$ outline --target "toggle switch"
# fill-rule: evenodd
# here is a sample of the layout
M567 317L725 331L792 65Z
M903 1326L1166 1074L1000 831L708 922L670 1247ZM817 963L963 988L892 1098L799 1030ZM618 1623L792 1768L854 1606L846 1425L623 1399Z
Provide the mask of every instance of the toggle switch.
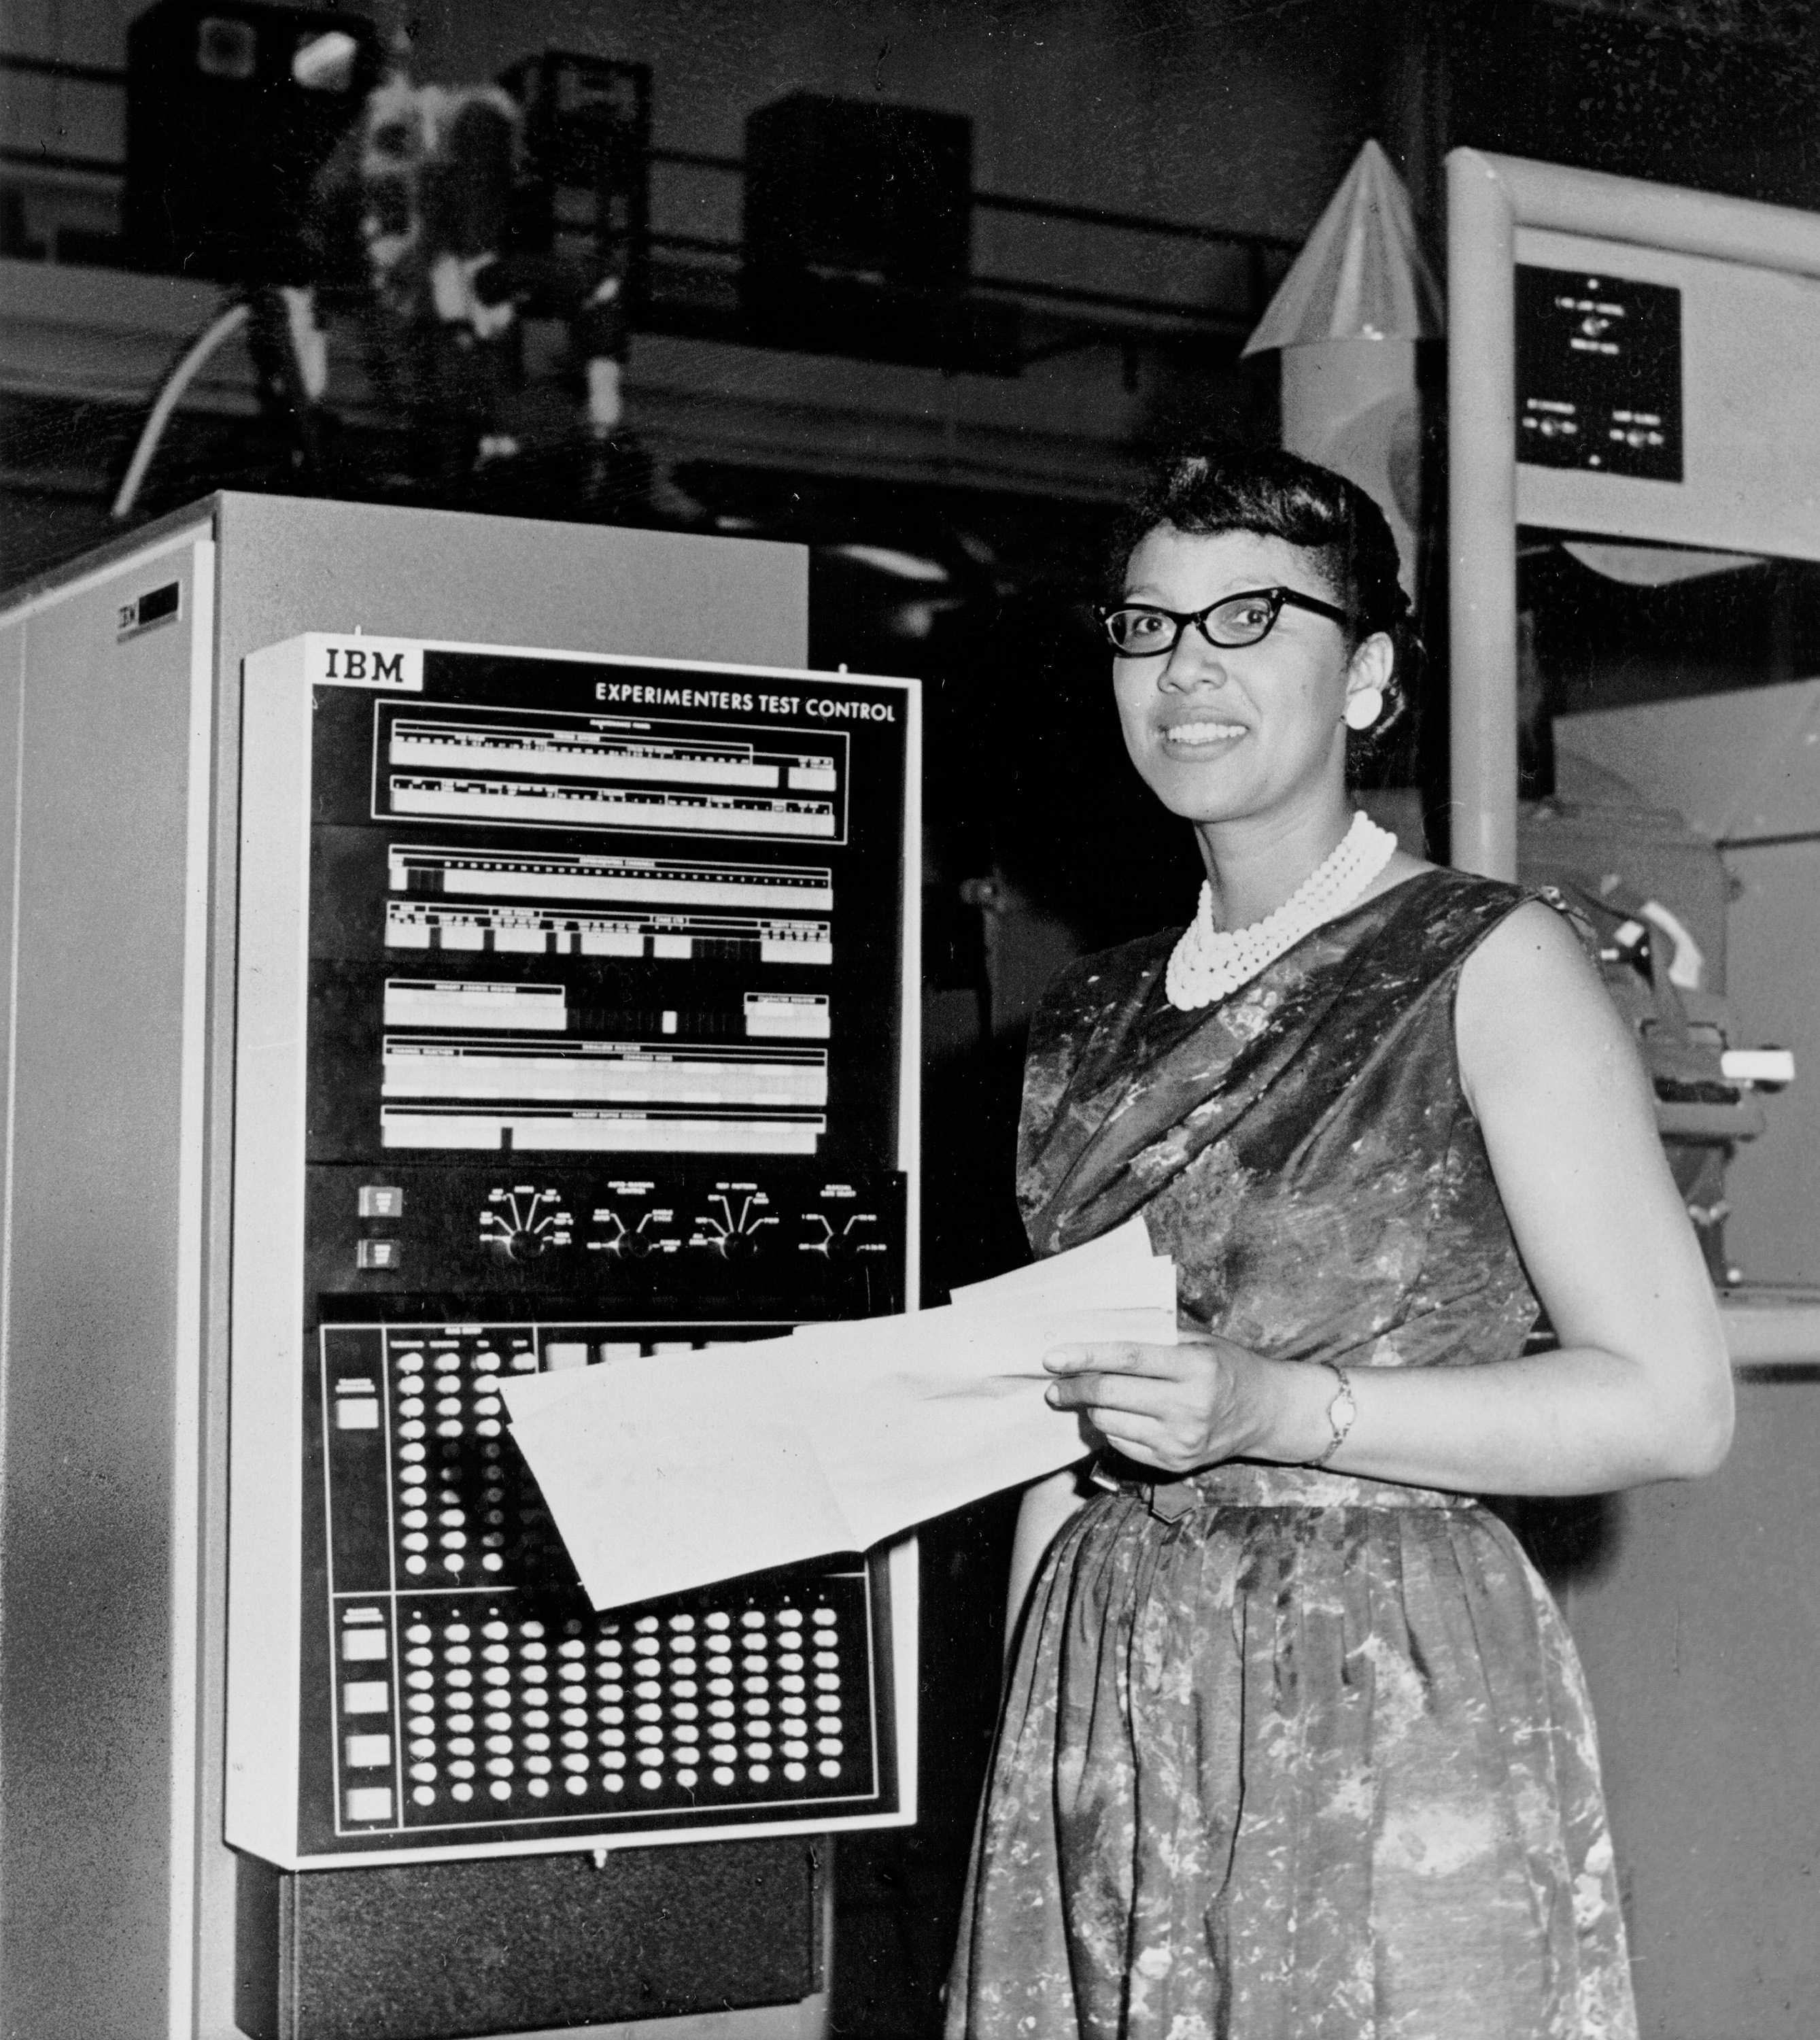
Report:
M401 1186L364 1185L359 1187L357 1196L358 1215L363 1218L399 1219L403 1215L405 1193Z
M393 1239L370 1239L360 1240L357 1244L357 1267L363 1270L395 1270L401 1265L401 1243Z

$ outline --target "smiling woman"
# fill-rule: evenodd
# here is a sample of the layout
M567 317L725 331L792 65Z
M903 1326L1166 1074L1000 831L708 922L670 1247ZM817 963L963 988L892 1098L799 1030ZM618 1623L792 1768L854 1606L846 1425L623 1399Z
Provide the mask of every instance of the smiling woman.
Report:
M1413 859L1352 811L1345 788L1347 738L1396 709L1412 634L1382 516L1351 483L1290 456L1194 453L1172 463L1136 511L1105 624L1123 738L1137 771L1195 834L1207 876L1195 923L1077 965L1054 986L1031 1033L1017 1187L1036 1250L1072 1246L1138 1213L1179 1269L1181 1344L1066 1349L1051 1356L1052 1402L1079 1412L1092 1467L1032 1490L1020 1517L1012 1605L1024 1611L948 2006L952 2040L1629 2040L1636 2030L1592 1724L1573 1648L1546 1590L1481 1494L1583 1493L1708 1471L1729 1441L1731 1386L1712 1300L1628 1040L1566 922L1534 897ZM1523 1351L1543 1307L1560 1346Z

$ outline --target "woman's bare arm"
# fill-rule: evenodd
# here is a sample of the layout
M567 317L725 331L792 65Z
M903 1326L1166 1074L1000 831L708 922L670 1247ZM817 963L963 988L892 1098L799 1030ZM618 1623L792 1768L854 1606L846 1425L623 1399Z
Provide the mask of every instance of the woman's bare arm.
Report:
M1627 1032L1569 930L1551 910L1532 904L1499 924L1463 969L1456 1014L1460 1069L1525 1265L1560 1341L1560 1350L1470 1368L1352 1370L1357 1414L1344 1444L1328 1463L1334 1470L1468 1492L1590 1493L1708 1472L1723 1458L1732 1431L1731 1380L1711 1285L1658 1140L1649 1087ZM1295 1463L1316 1459L1328 1444L1335 1379L1328 1368L1271 1361L1216 1338L1176 1348L1067 1348L1051 1399L1076 1408L1129 1456L1172 1472L1235 1456Z

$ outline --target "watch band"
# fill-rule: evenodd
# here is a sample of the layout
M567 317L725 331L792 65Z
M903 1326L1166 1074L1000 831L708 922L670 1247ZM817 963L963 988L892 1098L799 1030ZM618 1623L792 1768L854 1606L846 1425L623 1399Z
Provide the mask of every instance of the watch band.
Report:
M1333 1374L1339 1386L1325 1412L1332 1433L1330 1441L1318 1456L1305 1463L1315 1468L1326 1464L1343 1446L1356 1418L1357 1410L1348 1371L1332 1362L1320 1362Z

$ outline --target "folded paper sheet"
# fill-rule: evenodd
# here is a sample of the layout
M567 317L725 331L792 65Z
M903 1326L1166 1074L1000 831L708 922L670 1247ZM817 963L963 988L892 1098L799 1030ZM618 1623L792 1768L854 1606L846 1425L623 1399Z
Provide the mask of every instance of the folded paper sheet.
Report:
M806 1326L788 1337L621 1361L504 1383L513 1431L595 1606L613 1607L830 1552L861 1550L963 1503L1059 1469L1084 1455L1078 1420L1046 1404L1043 1354L1058 1344L1100 1339L1173 1343L1176 1323L1173 1264L1153 1255L1139 1220L1085 1246L956 1293L950 1306L916 1315Z

